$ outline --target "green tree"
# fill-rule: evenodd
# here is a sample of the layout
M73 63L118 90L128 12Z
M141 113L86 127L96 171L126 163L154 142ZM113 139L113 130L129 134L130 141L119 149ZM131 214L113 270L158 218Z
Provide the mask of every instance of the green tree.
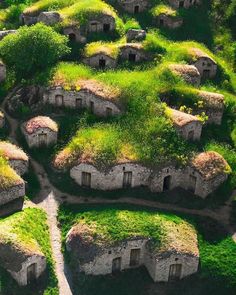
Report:
M8 67L14 70L18 79L29 78L35 74L53 65L63 56L69 53L70 49L67 45L68 38L57 33L50 27L41 24L37 24L30 27L21 27L16 34L11 34L5 37L0 43L0 55Z

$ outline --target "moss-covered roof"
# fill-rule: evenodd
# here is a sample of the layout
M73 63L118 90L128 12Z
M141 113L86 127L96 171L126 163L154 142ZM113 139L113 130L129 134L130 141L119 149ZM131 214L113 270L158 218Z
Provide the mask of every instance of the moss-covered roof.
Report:
M38 243L37 239L40 234L37 230L42 230L42 226L41 222L42 214L41 210L33 208L29 208L22 211L14 214L6 218L0 219L0 261L1 265L6 269L13 271L19 271L21 268L23 262L29 257L33 255L37 255L44 256ZM39 224L38 226L37 221Z
M86 57L90 57L99 54L104 54L114 59L116 59L118 56L119 52L119 48L116 43L106 43L99 41L97 42L93 42L89 44L87 44L84 50L84 56Z
M20 185L20 184L24 183L23 179L10 167L7 161L4 157L0 156L0 189L1 191L6 190L14 186Z
M199 154L192 160L191 165L201 174L204 179L209 180L222 174L228 174L232 171L230 167L223 157L218 153L213 151L207 151L209 152L204 152Z
M216 64L215 60L207 53L201 49L199 48L190 48L189 47L188 52L190 56L193 60L194 61L198 60L200 58L207 58L211 60Z
M17 160L28 161L28 157L24 151L22 149L11 143L6 141L0 141L0 154L8 160Z
M69 234L68 240L72 246L75 240L74 246L76 247L76 240L80 240L82 243L86 243L87 248L95 246L101 249L108 248L116 245L120 242L139 238L152 240L151 241L152 248L156 255L160 255L165 252L174 252L196 256L199 256L196 230L192 225L179 217L172 215L151 212L122 210L116 209L106 209L98 211L94 210L80 213L76 216L75 224Z
M50 118L46 116L38 116L31 119L25 123L24 124L24 129L28 134L32 134L38 130L38 129L43 128L47 128L55 132L58 132L58 127L57 123Z
M171 7L167 5L161 4L159 5L158 5L153 8L151 12L154 17L157 17L163 14L171 17L179 17L179 14L177 10L175 10Z

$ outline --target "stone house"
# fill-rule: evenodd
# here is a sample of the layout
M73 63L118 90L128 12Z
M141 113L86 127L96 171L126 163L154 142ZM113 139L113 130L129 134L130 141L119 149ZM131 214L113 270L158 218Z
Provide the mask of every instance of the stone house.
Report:
M4 31L0 31L0 40L1 40L6 36L10 34L16 33L18 31L14 30L2 30Z
M105 275L122 271L128 269L137 268L141 266L145 266L154 282L169 282L181 279L197 272L199 263L199 252L196 232L189 231L189 237L183 240L180 233L175 229L168 232L166 242L162 250L157 247L153 247L153 242L152 237L131 236L127 239L111 243L104 242L98 233L95 238L92 236L90 227L85 223L78 223L71 228L67 235L66 243L66 247L73 260L73 264L77 266L77 271L85 273L87 275ZM172 234L172 244L169 238ZM99 239L99 243L95 242Z
M141 43L127 43L125 44L120 46L120 56L119 56L121 60L126 60L130 62L139 62L143 61L148 60L149 57L147 53L144 49Z
M195 5L199 5L201 2L201 0L169 0L169 2L172 7L176 9L181 8L187 8L187 9Z
M65 27L63 29L63 34L67 36L68 36L68 37L70 41L74 41L80 43L86 43L86 38L81 34L80 27L79 29L76 25L73 25Z
M201 136L202 128L202 123L198 117L179 111L174 109L168 108L168 113L178 134L186 140L197 141L195 140L200 140Z
M85 25L81 26L81 28L80 29L82 34L96 33L99 32L108 33L114 31L116 28L116 22L114 16L110 14L106 13L102 12L104 13L101 13L96 16L90 17L87 21Z
M131 162L115 164L115 165L106 169L100 169L88 161L79 162L70 169L70 176L79 186L100 190L111 190L124 189L143 186L149 187L150 190L154 192L163 192L171 190L178 187L188 190L198 196L204 198L211 193L223 183L227 179L230 168L226 161L218 154L214 152L208 152L197 155L187 166L179 167L176 165L166 163L158 167L146 167L141 164ZM205 176L206 170L209 175ZM208 167L211 172L207 171Z
M201 78L200 74L198 70L195 66L191 65L181 64L173 64L169 66L169 68L172 72L178 76L180 76L185 82L193 85L197 87L199 87L201 82Z
M38 279L46 269L46 258L44 254L39 250L27 249L23 249L18 245L16 245L9 243L0 242L0 261L1 265L5 270L9 272L11 276L15 279L19 286L24 286L28 285Z
M1 179L0 186L0 207L1 207L9 203L13 202L17 199L21 199L22 201L25 194L25 183L23 179L8 165L7 164L3 166L1 164L0 169L0 181ZM2 211L0 214L2 217Z
M191 48L189 51L192 59L191 63L197 68L200 74L202 79L210 79L215 77L217 72L217 64L214 60L214 59L210 57L207 53L203 52L201 49L197 48Z
M206 198L209 194L213 192L223 183L227 180L230 169L229 165L221 155L212 151L204 152L199 154L192 160L190 164L186 169L186 175L185 180L182 184L182 187L202 198Z
M181 17L177 16L170 15L167 13L162 13L155 17L155 23L160 27L165 27L171 29L176 29L182 26L183 22L183 19Z
M145 40L146 38L146 32L145 30L137 29L129 29L126 34L126 39L128 43L132 42L133 41L139 42Z
M106 171L100 170L91 163L85 163L81 162L71 168L70 173L71 178L79 185L89 188L101 190L114 190L118 189L136 187L143 186L147 186L149 182L149 178L151 174L151 169L147 168L136 163L129 162L125 163L121 163L107 169Z
M44 116L39 116L31 119L23 124L21 130L25 137L27 143L30 148L35 147L49 146L55 144L57 141L58 130L58 126L57 123L48 117Z
M88 65L94 68L101 69L99 70L110 69L115 68L117 64L117 59L108 53L103 50L99 50L99 51L88 57L84 58L83 62Z
M3 112L1 110L0 113L0 128L3 128L5 124L5 116Z
M126 11L129 13L136 14L144 11L147 10L147 9L149 5L149 0L118 0L119 5Z
M0 83L4 81L6 78L6 67L4 63L0 60Z
M95 80L82 80L78 81L74 90L66 90L60 86L54 87L50 87L47 91L44 96L44 102L56 106L62 106L77 109L81 109L85 108L89 110L93 113L98 116L105 117L119 115L123 110L121 105L119 102L119 96L120 94L118 90L114 88L108 86Z
M224 111L224 96L221 94L211 92L203 91L199 91L198 94L199 100L202 101L203 101L203 109L208 117L207 124L213 124L220 125L221 123Z
M29 159L25 152L21 149L15 145L9 142L4 141L0 141L0 153L2 156L8 160L9 164L17 173L17 174L21 175L25 174L28 170L29 164Z

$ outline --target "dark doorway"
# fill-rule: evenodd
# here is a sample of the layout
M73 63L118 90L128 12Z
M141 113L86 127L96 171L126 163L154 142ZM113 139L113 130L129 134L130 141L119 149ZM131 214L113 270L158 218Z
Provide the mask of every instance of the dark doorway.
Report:
M182 265L180 264L172 264L171 266L170 264L169 275L169 281L175 281L180 279L181 277Z
M188 189L190 192L195 193L197 178L195 176L191 175L190 174L189 181L189 185Z
M91 32L97 32L98 28L97 29L98 26L97 25L99 24L95 23L91 23L91 27L89 28L91 28Z
M37 267L36 263L34 263L27 267L27 284L32 284L30 283L35 282L36 278L36 267Z
M134 13L139 13L140 9L139 5L136 5L134 8Z
M124 172L123 179L123 188L130 188L132 185L132 172Z
M188 135L188 139L191 140L195 139L194 138L194 131L192 130L190 131L189 131Z
M140 262L140 249L131 249L130 256L130 266L138 266Z
M99 67L100 69L104 69L106 66L106 60L102 58L103 59L99 59Z
M38 134L38 144L39 146L43 146L47 144L47 134L43 133L42 134Z
M82 99L80 98L76 98L76 108L82 108Z
M71 33L67 36L69 36L69 40L72 41L76 41L76 35L73 33Z
M129 54L128 58L130 62L135 62L136 60L136 54L134 53L129 53Z
M91 187L91 173L83 172L82 173L82 186L89 187Z
M64 102L64 97L61 95L56 95L55 98L56 107L57 105L58 107L63 106Z
M170 189L171 183L171 176L169 175L165 177L163 181L163 191L166 191Z
M103 24L103 30L105 33L110 31L110 24Z
M113 274L121 271L121 257L119 257L114 259L113 258L112 265L112 272Z
M183 8L184 6L184 1L180 1L179 4L179 8Z
M94 102L92 101L90 101L90 111L93 115L94 113Z
M210 70L203 70L203 78L206 79L210 78Z
M108 117L112 116L112 109L108 107L106 109L106 116Z
M159 24L160 26L164 26L164 19L160 19Z

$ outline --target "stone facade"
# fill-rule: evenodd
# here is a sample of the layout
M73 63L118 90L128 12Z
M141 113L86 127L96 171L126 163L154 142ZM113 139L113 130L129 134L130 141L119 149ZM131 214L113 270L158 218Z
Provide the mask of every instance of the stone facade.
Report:
M169 2L172 7L176 9L181 8L187 8L187 9L195 5L199 5L201 2L201 0L169 0Z
M60 87L54 87L56 88L51 88L45 93L44 98L44 102L58 107L64 106L62 107L67 107L77 109L81 109L85 108L91 111L98 116L104 117L118 115L122 112L121 107L115 103L105 97L99 96L92 92L85 89L80 89L79 91L73 90L75 91L67 91Z
M118 0L119 3L122 8L126 11L133 14L133 13L137 14L137 13L145 11L148 7L149 5L149 1L147 0Z
M179 17L171 16L164 14L159 14L155 19L156 24L160 27L166 27L170 29L176 29L182 26L183 22L183 19Z
M70 173L71 177L78 185L94 189L103 190L115 190L124 188L128 188L144 186L149 187L150 190L157 193L168 191L178 187L185 189L198 196L204 198L218 188L228 178L228 174L222 171L222 172L215 175L210 178L206 178L200 174L198 170L190 164L183 167L177 167L174 165L167 165L162 167L152 168L145 167L141 165L133 163L126 163L113 166L106 171L100 170L91 164L87 163L81 163L71 168ZM212 164L207 163L211 167Z
M195 63L194 61L194 65L198 70L200 74L202 79L214 78L216 76L217 70L217 65L214 60L206 56L202 56L204 57L199 57Z
M23 286L25 286L29 284L29 271L28 271L31 266L34 266L34 279L38 279L45 270L47 265L46 263L46 259L44 255L35 254L31 256L30 256L22 263L21 268L19 271L8 270L8 271L15 280L17 281L18 285Z
M70 169L70 175L75 181L77 183L81 186L86 186L90 187L94 189L105 190L113 190L120 189L124 187L132 187L147 186L148 182L151 172L151 170L140 165L131 163L126 163L114 166L110 170L106 171L100 171L92 165L84 163L82 163ZM87 176L91 178L89 182L83 178ZM87 173L86 175L83 173Z
M145 40L146 36L146 32L145 30L137 29L129 29L127 33L126 34L126 38L128 43L134 41L139 42Z
M18 175L23 175L28 171L29 165L29 160L26 161L21 159L9 159L9 164L11 167L11 168L15 170Z
M2 30L4 31L0 31L0 40L1 40L6 36L10 34L16 33L18 31L14 30Z
M6 78L6 67L0 60L0 83L4 81Z
M74 41L80 43L86 43L86 37L82 36L80 29L76 26L68 26L63 29L63 34L67 36L68 36L68 37L70 41Z
M128 269L140 267L142 265L146 267L154 282L168 282L170 279L170 270L171 266L177 264L181 265L181 270L178 279L181 279L197 272L198 271L199 257L190 254L171 252L161 253L158 255L152 252L150 245L150 239L135 238L121 242L112 247L108 247L96 254L98 255L93 254L89 261L85 260L81 257L84 262L78 261L78 270L88 275L103 275L110 274L116 271L120 271ZM79 258L73 255L73 247L71 250L70 239L70 231L67 236L67 249L76 260ZM137 251L136 259L132 259L132 252ZM119 263L113 263L118 260Z
M10 187L4 190L0 191L0 206L3 205L4 205L16 199L21 198L25 196L25 184L23 180L20 183Z
M88 65L94 68L101 69L109 69L115 68L117 64L117 60L114 58L104 53L98 53L84 59L83 62Z
M37 16L33 15L34 16L22 13L20 16L20 23L24 24L22 25L26 25L28 26L36 24L38 21L38 16L36 15Z
M146 52L144 50L141 44L137 43L128 43L120 47L120 59L122 60L126 60L132 62L139 62L143 61L148 60L148 56Z
M116 26L115 18L113 16L103 13L105 14L101 14L96 17L95 16L91 19L87 20L86 24L80 28L82 34L86 34L93 33L102 32L106 33L111 32L115 30Z
M49 12L41 12L38 17L37 22L41 22L45 24L46 25L50 26L55 24L61 21L61 17L59 13L57 12L51 11Z

